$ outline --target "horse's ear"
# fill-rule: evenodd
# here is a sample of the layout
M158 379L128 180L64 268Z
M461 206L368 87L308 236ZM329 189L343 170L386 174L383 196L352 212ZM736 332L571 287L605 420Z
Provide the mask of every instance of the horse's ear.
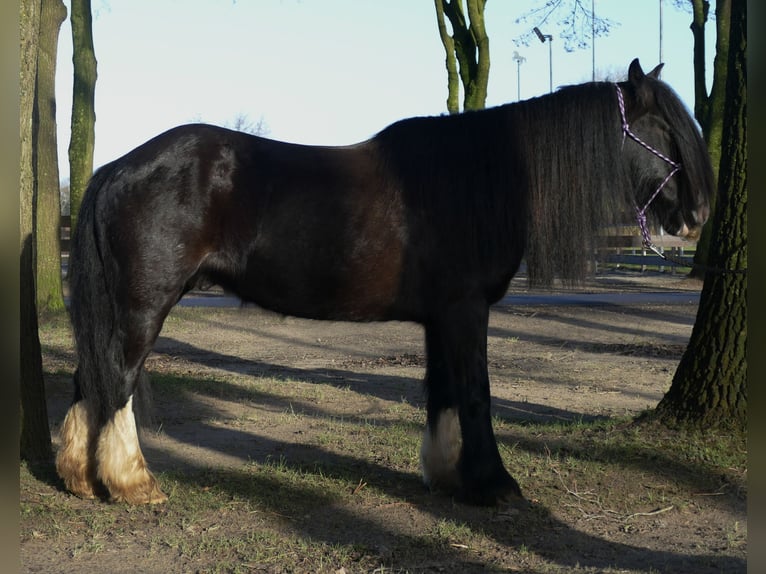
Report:
M641 66L638 57L630 63L628 74L628 79L633 86L637 88L642 84L643 79L647 76L654 79L659 79L660 73L664 66L664 62L659 64L647 74L645 74Z
M663 65L661 64L652 70L649 74L645 74L639 62L638 57L631 62L628 73L628 80L634 91L635 98L645 106L648 106L652 100L653 89L646 80L647 76L656 80Z
M658 80L660 79L660 73L664 66L664 63L659 63L653 70L647 74L648 76Z
M630 82L634 87L638 87L641 83L645 76L644 72L637 57L631 63L629 67L628 74L628 78Z

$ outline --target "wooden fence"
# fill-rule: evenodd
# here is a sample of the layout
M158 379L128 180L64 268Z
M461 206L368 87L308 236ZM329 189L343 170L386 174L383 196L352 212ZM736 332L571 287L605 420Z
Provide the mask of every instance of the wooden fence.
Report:
M644 271L650 268L655 268L662 273L669 269L671 273L679 272L686 273L690 267L675 262L666 260L644 247L640 231L636 226L616 226L604 230L603 234L598 239L595 257L597 270L601 267L623 267L636 268ZM652 231L651 236L655 246L659 248L661 252L689 261L693 258L697 244L672 235Z
M671 273L679 272L686 273L689 268L674 262L666 261L643 246L640 232L636 226L615 226L606 229L598 239L595 257L596 271L602 268L618 268L623 267L639 269L643 271L654 269L663 272L669 269ZM678 258L692 259L696 244L668 234L652 233L653 241L664 253L668 253ZM60 236L62 256L62 262L65 266L68 262L68 258L71 234L71 217L67 215L61 217L61 232Z

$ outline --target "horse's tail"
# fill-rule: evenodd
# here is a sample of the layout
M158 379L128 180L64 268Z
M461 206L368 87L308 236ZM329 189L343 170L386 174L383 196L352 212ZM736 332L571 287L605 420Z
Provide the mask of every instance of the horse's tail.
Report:
M74 377L75 387L74 403L85 397L99 428L124 406L130 395L134 394L133 404L136 414L148 415L149 390L145 374L140 375L135 389L126 388L126 376L123 355L123 336L121 326L121 313L116 295L121 279L120 265L111 250L107 234L109 226L118 223L111 219L111 198L106 197L115 177L113 163L101 168L93 175L84 195L72 237L68 278L70 287L70 315L76 343L78 366Z

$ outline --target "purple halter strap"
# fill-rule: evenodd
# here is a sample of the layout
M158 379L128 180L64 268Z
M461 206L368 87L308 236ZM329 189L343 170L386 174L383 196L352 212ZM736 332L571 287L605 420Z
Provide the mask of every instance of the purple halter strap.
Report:
M642 140L631 130L627 121L623 94L619 85L615 84L622 124L622 128L623 146L625 141L625 137L628 136L647 150L667 163L673 168L663 180L642 208L639 208L636 204L636 215L638 224L641 232L644 245L649 248L653 247L647 224L646 211L651 203L657 196L673 175L675 175L681 168L681 164L674 161L663 154Z

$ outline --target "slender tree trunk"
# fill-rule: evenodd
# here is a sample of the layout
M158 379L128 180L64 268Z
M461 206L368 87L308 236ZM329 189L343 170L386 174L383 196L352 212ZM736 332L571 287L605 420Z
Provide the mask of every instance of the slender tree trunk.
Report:
M747 423L747 376L746 342L747 334L747 272L735 272L747 269L747 117L746 34L746 0L731 0L730 45L724 123L722 138L723 145L718 188L718 208L714 216L709 263L710 268L706 276L697 317L690 342L676 372L670 389L658 406L658 414L667 420L711 427L731 427L744 431ZM733 270L729 274L720 270Z
M713 81L709 95L706 89L705 44L704 28L708 18L709 2L700 0L692 0L694 17L691 27L694 39L695 115L701 125L713 166L714 181L718 181L719 165L721 157L721 138L723 122L728 62L730 13L731 9L731 0L716 0L716 55L714 60ZM691 271L691 276L703 278L705 273L699 270L708 260L712 227L706 225L697 244L694 261L699 265ZM711 206L711 213L715 211L716 202L714 197Z
M707 114L708 95L706 81L706 69L705 50L706 46L705 37L705 27L708 21L709 7L709 0L691 0L693 17L690 27L693 37L693 58L694 80L694 93L695 97L694 106L695 117L702 123Z
M466 87L465 94L464 109L469 110L484 109L486 100L490 66L489 39L486 32L484 18L484 9L486 0L467 0L470 23L469 32L472 40L464 54L470 73Z
M93 42L91 4L90 0L72 0L71 7L74 76L73 87L73 98L71 124L71 137L68 151L70 168L70 203L71 227L74 229L78 212L86 186L92 174L95 137L95 88L97 76L97 65Z
M36 275L37 305L39 313L64 309L61 273L60 235L60 191L57 153L55 87L55 77L57 46L60 27L66 17L66 8L61 0L42 0L40 15L40 34L38 54L35 105L33 115L36 179L37 183L34 218L36 245Z
M437 16L437 21L440 37L445 49L445 64L447 69L448 95L446 103L449 114L454 114L459 112L459 75L457 69L457 63L455 53L455 44L453 38L449 34L446 25L443 0L434 0Z
M448 94L447 106L450 113L458 113L459 87L457 80L458 76L463 86L464 94L463 108L467 110L484 109L486 100L490 66L489 38L486 33L484 18L485 0L467 0L468 20L461 0L435 0L439 33L446 52L446 62L448 74ZM447 30L445 16L449 21L453 31L451 37Z
M33 461L52 461L52 451L45 396L35 298L33 249L34 245L33 222L35 182L33 136L33 112L35 92L40 16L40 0L22 0L20 15L21 62L20 69L20 140L21 144L20 189L20 383L21 417L20 454L22 459Z

